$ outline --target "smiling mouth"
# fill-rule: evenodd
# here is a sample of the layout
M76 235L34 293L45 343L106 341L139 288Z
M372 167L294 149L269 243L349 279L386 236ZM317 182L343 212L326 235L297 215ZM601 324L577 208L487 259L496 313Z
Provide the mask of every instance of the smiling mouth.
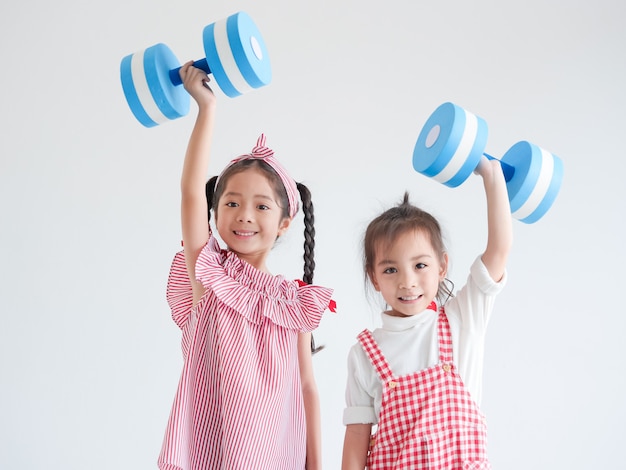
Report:
M247 232L238 231L234 231L234 233L236 236L245 237L250 237L254 235L255 235L256 232L251 232L245 231Z
M405 296L399 297L399 300L404 301L412 301L417 300L422 296L417 296L417 295L415 296Z

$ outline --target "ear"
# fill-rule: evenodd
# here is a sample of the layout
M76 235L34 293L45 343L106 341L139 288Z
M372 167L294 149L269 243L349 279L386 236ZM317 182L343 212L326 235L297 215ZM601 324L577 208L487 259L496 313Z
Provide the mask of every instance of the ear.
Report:
M290 226L292 219L288 218L284 218L280 223L278 229L277 237L279 237L283 235L287 231Z
M373 286L377 292L380 292L380 287L376 277L374 273L368 273L368 276Z
M442 257L442 261L440 265L439 280L442 281L444 280L447 274L448 265L449 261L448 254L444 252Z

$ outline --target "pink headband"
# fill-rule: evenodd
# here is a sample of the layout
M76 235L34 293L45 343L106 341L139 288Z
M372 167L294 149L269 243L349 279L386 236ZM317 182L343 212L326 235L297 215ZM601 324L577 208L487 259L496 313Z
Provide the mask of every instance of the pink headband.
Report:
M287 193L289 206L289 215L292 219L299 210L299 193L297 189L296 183L274 157L274 151L265 146L266 138L262 133L257 142L256 146L252 149L251 153L242 155L232 160L221 173L216 182L216 187L219 180L227 169L234 164L240 161L250 159L258 159L262 160L270 166L279 176Z

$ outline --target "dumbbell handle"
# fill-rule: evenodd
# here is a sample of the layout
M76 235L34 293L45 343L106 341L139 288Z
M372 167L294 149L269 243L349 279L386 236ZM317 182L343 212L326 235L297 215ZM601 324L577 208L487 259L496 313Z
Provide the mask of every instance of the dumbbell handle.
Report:
M179 72L182 66L170 70L169 73L170 79L173 85L177 86L183 84ZM206 58L196 61L191 65L202 70L208 74L212 73L208 65Z
M488 154L484 153L482 154L490 160L495 160L499 162L502 168L504 176L506 182L509 182L512 178L515 172L515 168L513 166L506 163Z

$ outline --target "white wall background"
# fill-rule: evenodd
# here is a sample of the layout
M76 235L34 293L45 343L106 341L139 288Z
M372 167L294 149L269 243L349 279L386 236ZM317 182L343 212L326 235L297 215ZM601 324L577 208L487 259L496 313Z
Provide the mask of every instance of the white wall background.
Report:
M452 278L462 285L470 263L485 245L484 197L478 176L453 191L411 170L412 147L426 118L441 102L452 101L485 118L491 127L487 151L499 156L518 140L528 139L563 157L566 173L562 191L551 212L536 225L514 224L515 243L509 266L510 284L498 300L488 337L483 406L489 420L491 458L495 469L575 469L626 468L624 453L626 402L625 308L617 302L624 284L625 189L624 140L626 124L625 4L616 0L443 1L226 1L121 1L98 2L25 0L0 6L0 50L4 68L0 81L0 469L152 469L155 464L181 367L179 336L163 296L170 260L180 245L178 182L183 155L194 115L148 130L135 122L124 100L118 78L120 58L162 40L183 60L202 58L201 29L241 9L249 12L261 29L271 54L274 76L271 86L235 100L221 96L211 173L216 174L234 156L249 150L261 131L291 173L312 188L317 214L317 283L334 287L340 313L327 315L315 336L327 349L314 358L322 402L325 469L339 468L344 428L341 423L347 351L360 329L377 326L377 308L364 295L358 243L367 220L411 191L412 201L435 213L446 228L453 263ZM302 229L296 226L272 255L272 270L300 277Z

